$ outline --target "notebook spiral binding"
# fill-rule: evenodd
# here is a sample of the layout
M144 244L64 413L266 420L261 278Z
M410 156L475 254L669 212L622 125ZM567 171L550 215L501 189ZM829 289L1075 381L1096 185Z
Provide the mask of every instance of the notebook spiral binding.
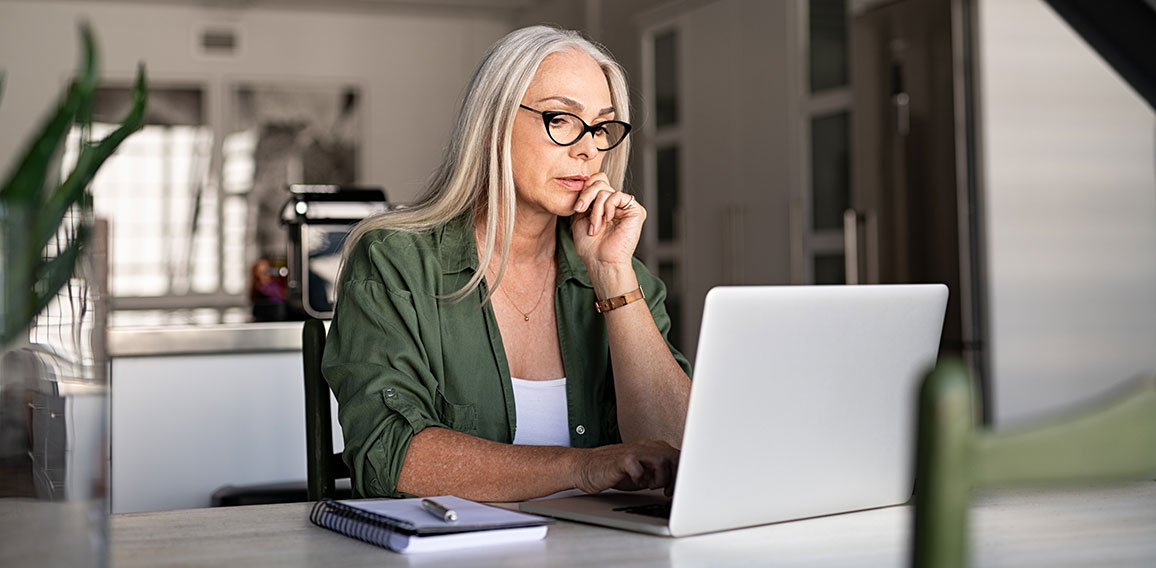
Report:
M387 548L390 536L396 533L411 534L417 528L407 521L356 509L329 498L323 498L313 506L309 518L313 524L368 543Z

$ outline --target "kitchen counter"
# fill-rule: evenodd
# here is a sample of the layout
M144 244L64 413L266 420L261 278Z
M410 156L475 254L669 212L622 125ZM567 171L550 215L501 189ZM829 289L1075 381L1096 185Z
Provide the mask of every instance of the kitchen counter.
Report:
M303 322L297 321L254 323L207 325L172 325L164 326L111 328L108 333L108 349L110 358L165 355L301 351L301 333Z

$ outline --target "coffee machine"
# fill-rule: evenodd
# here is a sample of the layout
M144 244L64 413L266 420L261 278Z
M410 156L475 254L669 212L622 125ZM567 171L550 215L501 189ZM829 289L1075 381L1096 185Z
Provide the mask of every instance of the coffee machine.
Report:
M346 237L355 224L367 217L389 210L389 205L383 188L306 184L288 185L289 198L282 209L282 222L288 231L287 278L287 299L289 315L294 319L309 317L327 319L332 317L338 274Z

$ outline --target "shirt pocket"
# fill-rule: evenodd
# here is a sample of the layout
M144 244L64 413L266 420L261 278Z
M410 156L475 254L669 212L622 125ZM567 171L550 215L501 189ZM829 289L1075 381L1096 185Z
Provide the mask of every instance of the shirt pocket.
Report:
M403 416L415 433L420 431L429 426L443 426L453 430L469 434L476 434L477 424L477 416L474 404L458 404L451 402L439 391L434 393L434 411L437 416L430 416L419 406L391 388L381 391L384 402L387 407Z

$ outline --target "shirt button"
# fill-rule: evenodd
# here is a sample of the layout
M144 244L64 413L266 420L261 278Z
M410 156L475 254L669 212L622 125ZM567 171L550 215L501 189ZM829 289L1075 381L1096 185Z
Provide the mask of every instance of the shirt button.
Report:
M577 434L582 435L584 434L586 430L584 426L582 425L578 425L575 430Z
M388 398L392 398L396 397L396 394L392 388L387 388L389 389L386 389L385 393Z

